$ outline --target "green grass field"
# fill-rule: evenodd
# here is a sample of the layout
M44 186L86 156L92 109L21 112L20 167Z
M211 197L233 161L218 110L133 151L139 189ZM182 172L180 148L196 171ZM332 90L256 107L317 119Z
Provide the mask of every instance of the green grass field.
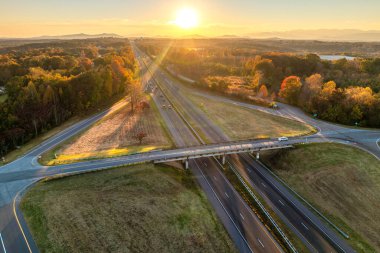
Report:
M188 172L168 167L143 164L99 172L68 177L39 183L28 192L22 200L21 207L34 238L41 252L217 252L237 252L232 242L203 193L196 184L193 177Z
M380 242L379 238L380 232L380 162L371 155L356 148L339 144L311 144L299 146L295 149L262 153L262 159L288 184L327 216L344 231L350 235L349 243L359 252L380 252Z
M248 139L253 138L266 138L282 136L296 136L309 134L315 131L314 127L296 121L280 117L266 113L221 102L194 95L190 95L190 99L204 111L210 119L220 126L227 135L234 140Z

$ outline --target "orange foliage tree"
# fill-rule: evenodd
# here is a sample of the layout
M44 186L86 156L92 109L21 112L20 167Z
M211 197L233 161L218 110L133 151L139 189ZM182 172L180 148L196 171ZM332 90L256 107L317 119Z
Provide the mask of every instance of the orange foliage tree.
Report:
M299 77L297 76L289 76L284 79L281 85L279 96L287 101L288 103L293 104L297 104L302 85L302 83Z

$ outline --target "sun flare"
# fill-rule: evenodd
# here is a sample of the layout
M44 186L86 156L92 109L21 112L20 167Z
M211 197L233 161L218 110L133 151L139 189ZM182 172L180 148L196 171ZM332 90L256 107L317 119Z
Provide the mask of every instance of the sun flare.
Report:
M198 16L197 12L193 9L189 8L183 8L178 11L176 16L175 23L178 26L184 29L187 29L196 27L198 24Z

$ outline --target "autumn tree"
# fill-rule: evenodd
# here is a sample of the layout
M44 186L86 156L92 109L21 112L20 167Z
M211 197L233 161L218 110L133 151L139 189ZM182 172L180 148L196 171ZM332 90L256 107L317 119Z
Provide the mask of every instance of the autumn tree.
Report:
M286 78L282 82L279 94L279 96L287 101L288 103L293 104L297 104L302 85L302 83L299 77L295 76L290 76Z
M312 102L314 98L314 97L318 96L322 88L323 84L323 77L319 74L314 74L306 78L301 90L301 95L300 93L299 101L300 105L308 111L311 111L312 106Z
M138 104L140 100L141 99L143 94L142 93L141 86L140 82L136 81L134 81L130 84L129 89L129 91L131 108L131 112L134 113L135 108Z
M147 134L145 132L141 131L139 132L135 135L135 137L139 142L140 146L142 144L142 140L146 137L147 137Z
M267 88L265 84L261 85L261 86L257 94L260 98L267 98L268 96L268 92Z

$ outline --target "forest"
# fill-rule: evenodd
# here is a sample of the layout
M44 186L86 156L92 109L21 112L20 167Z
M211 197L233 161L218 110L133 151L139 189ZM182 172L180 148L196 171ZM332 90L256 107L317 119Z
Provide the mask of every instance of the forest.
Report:
M0 86L5 91L0 100L0 155L3 155L42 133L61 124L72 116L85 114L98 109L101 105L105 106L128 92L129 86L133 82L135 71L135 62L133 52L127 39L100 38L96 39L61 41L44 43L37 43L18 46L11 46L0 49Z
M324 42L306 41L274 41L243 40L225 39L187 39L180 40L158 39L143 39L138 41L138 46L149 55L154 58L159 58L163 66L173 72L194 80L194 84L200 88L250 101L253 103L270 106L275 101L283 102L298 106L315 117L334 122L350 125L376 127L380 127L380 58L376 58L379 52L379 44L373 43ZM341 59L332 61L321 59L319 55L329 53L328 46L333 47L337 55L355 55L354 60ZM373 48L372 55L368 52L367 48Z

